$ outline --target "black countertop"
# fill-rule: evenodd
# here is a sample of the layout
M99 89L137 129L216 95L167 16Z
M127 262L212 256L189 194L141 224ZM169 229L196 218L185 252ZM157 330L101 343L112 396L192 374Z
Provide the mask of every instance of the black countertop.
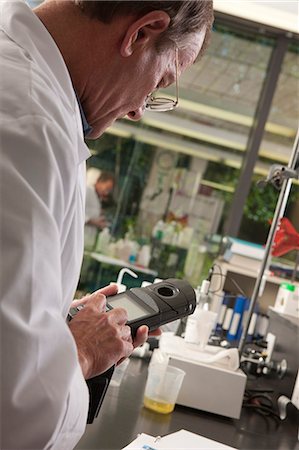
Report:
M98 417L92 425L87 425L86 432L76 447L76 450L119 450L136 438L138 434L143 432L155 436L162 436L183 429L196 433L205 437L239 449L270 450L299 450L297 436L298 428L295 415L292 410L287 419L277 425L273 419L259 415L256 411L243 409L239 420L227 418L217 415L180 406L176 406L174 411L167 415L158 414L144 408L142 404L144 390L147 374L147 362L140 359L132 358L120 387L111 386L109 387Z

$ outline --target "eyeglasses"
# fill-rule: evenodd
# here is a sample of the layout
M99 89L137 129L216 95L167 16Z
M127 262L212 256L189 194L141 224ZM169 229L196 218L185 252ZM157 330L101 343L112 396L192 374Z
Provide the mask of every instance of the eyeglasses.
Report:
M170 99L172 98L162 97L156 97L155 98L154 93L149 94L145 104L145 110L149 111L158 112L165 112L170 111L174 109L178 106L179 97L178 78L178 49L176 49L175 60L175 71L176 77L175 81L176 87L176 100Z

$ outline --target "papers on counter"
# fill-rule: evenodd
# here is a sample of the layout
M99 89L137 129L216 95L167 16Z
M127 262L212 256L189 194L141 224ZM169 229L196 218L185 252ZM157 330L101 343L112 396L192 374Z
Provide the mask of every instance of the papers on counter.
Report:
M121 450L235 450L234 448L217 442L185 430L180 430L180 431L161 437L155 437L142 433L130 444Z

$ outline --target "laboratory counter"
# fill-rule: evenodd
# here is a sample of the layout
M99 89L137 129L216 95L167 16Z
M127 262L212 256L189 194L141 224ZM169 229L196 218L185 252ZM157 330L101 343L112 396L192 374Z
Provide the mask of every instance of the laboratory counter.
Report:
M86 432L77 445L75 450L120 450L136 438L139 433L146 433L153 436L162 436L179 430L184 429L238 449L271 450L299 450L297 436L298 428L294 411L286 419L278 424L274 419L260 414L252 409L242 408L241 416L239 420L229 418L177 405L172 413L164 415L143 408L143 396L147 375L148 361L136 358L130 358L130 362L120 386L109 386L107 393L98 416L92 425L87 425ZM252 381L254 386L258 386L258 382Z

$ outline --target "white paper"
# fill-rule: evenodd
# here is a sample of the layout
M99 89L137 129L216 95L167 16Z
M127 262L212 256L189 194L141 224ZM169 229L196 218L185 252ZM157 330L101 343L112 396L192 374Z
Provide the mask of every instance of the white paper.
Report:
M162 438L156 445L155 449L158 450L203 450L207 449L212 450L232 450L233 448L193 433L186 430L180 430L180 431L173 433Z
M235 448L228 446L185 430L181 430L158 439L143 433L134 441L122 450L236 450Z
M144 433L141 433L136 439L127 446L122 449L123 450L144 450L144 446L149 446L155 449L154 445L155 445L156 438L152 436L148 435Z

